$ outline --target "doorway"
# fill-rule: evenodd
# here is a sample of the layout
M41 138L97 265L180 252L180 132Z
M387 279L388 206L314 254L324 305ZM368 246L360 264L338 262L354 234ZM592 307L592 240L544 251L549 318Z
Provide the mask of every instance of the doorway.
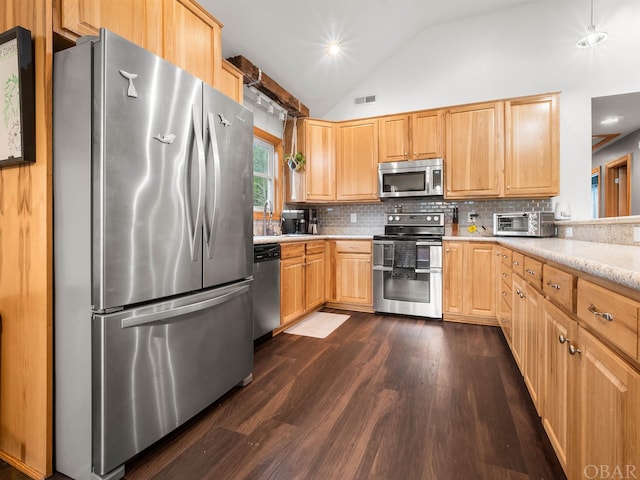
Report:
M591 176L591 195L592 217L595 219L600 217L600 167L595 167L597 168L592 169Z
M605 217L626 216L630 215L631 185L631 155L627 154L604 165L605 171L605 200L604 204Z

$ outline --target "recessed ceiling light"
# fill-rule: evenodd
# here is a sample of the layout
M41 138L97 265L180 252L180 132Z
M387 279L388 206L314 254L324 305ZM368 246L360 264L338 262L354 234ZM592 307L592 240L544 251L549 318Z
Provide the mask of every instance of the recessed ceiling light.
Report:
M342 47L340 42L335 41L330 43L327 48L327 54L330 56L337 56L341 50Z
M600 121L601 125L608 125L616 123L620 120L620 117L610 117Z

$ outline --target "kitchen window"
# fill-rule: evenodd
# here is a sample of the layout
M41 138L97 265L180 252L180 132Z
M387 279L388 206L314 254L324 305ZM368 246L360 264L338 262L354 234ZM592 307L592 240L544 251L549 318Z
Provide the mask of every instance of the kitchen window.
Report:
M282 143L280 139L268 133L257 128L254 128L253 157L253 173L254 171L253 200L254 218L262 218L265 204L268 199L271 203L275 218L278 218L281 210L281 200L279 174L279 159L282 155Z

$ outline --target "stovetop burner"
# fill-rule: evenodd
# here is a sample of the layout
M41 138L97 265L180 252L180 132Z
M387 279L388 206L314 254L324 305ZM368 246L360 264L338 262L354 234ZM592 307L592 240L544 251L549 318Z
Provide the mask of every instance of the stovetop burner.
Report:
M373 239L394 240L410 240L414 241L420 239L440 239L444 234L444 212L415 212L411 213L391 213L385 214L385 230L384 235L376 235Z

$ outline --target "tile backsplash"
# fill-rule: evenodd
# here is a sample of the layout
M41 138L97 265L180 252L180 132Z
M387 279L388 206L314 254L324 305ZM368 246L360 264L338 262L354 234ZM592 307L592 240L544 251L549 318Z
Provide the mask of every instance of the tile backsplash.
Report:
M395 205L400 205L403 212L421 212L444 211L446 224L445 234L450 234L453 211L453 207L458 207L460 233L466 232L468 213L477 213L475 224L480 228L484 227L488 234L492 233L493 223L493 213L500 212L527 211L539 210L544 211L552 211L552 204L550 199L521 200L445 201L441 200L413 199L409 200L391 200L379 203L367 204L314 205L308 207L317 208L319 223L319 234L360 234L364 235L381 234L384 230L384 214L393 211Z

